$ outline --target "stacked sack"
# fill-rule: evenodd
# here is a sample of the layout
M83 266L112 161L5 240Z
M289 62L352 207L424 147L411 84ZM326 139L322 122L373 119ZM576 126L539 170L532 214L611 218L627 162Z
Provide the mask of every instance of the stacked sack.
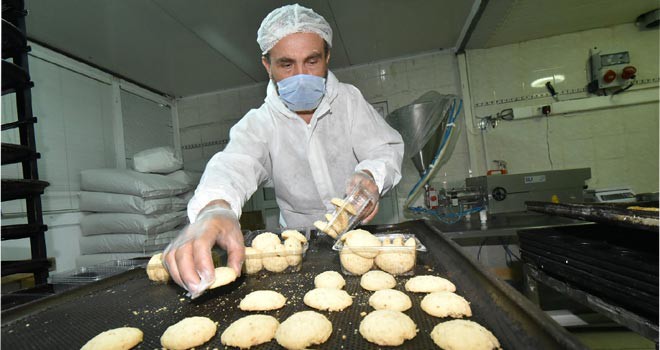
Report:
M168 147L159 147L134 154L134 170L124 169L90 169L81 171L80 211L93 212L84 216L80 223L82 236L79 242L81 255L76 260L78 266L90 266L109 261L151 256L155 253L161 251L176 237L187 222L186 207L201 174L181 170L182 162L175 157L173 149Z

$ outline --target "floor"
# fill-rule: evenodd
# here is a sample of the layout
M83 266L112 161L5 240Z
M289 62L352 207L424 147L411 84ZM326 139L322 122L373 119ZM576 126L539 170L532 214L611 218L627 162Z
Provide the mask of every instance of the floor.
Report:
M633 332L622 330L606 330L608 331L590 330L588 331L580 330L571 332L590 349L597 350L655 350L656 346L654 342L643 337Z

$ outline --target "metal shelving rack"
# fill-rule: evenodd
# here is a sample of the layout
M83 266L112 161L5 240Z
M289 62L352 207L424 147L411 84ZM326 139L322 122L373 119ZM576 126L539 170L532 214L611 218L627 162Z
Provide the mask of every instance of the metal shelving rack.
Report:
M23 0L2 0L2 95L11 94L15 96L17 117L15 121L2 124L2 130L18 129L20 144L1 143L1 165L21 163L23 179L2 179L1 194L1 201L25 200L27 224L9 225L2 225L0 236L3 241L30 238L31 260L1 261L1 276L23 273L34 273L35 287L46 285L50 263L47 258L45 236L48 227L43 224L41 196L49 183L39 180L37 162L40 155L37 151L34 126L38 119L33 116L31 93L33 85L29 75L28 56L30 49L27 43L25 18L27 14Z

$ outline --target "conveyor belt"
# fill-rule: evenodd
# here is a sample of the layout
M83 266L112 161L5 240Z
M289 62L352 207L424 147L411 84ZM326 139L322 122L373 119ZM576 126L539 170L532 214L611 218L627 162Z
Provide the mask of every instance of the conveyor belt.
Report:
M127 272L110 280L94 283L77 290L2 313L2 342L7 349L35 349L78 348L95 335L110 328L133 326L144 330L144 340L137 348L146 349L160 348L159 338L168 326L188 316L207 316L219 323L218 334L201 348L221 348L220 335L232 321L249 314L238 309L239 302L247 293L261 289L275 289L289 299L283 309L267 313L282 321L295 312L309 309L302 301L304 294L312 288L314 276L326 270L340 271L338 255L331 248L333 242L326 236L312 238L300 273L274 275L264 274L240 278L231 285L212 290L193 302L184 297L184 291L173 284L160 285L150 282L142 269ZM576 339L515 290L486 271L478 264L462 253L457 245L441 236L436 229L421 220L392 226L369 227L372 232L402 231L416 234L429 251L418 255L417 274L432 274L446 277L457 285L457 292L470 301L474 316L470 318L491 330L499 339L504 349L585 349ZM346 276L346 291L354 297L353 305L341 312L321 312L333 322L333 335L318 349L376 349L380 347L363 340L358 331L361 313L373 311L367 301L371 293L359 288L359 277ZM413 301L413 308L405 312L416 322L419 332L415 338L404 343L400 349L437 349L429 335L433 327L444 319L429 316L419 309L422 296L406 292ZM280 349L279 345L273 341L253 349ZM396 289L402 290L409 277L397 277Z

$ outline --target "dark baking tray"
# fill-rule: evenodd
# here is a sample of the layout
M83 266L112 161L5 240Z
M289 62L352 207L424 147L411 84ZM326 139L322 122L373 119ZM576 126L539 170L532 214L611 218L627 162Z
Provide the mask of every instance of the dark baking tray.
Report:
M658 234L642 230L601 224L522 230L518 232L522 258L525 262L530 263L549 275L610 302L651 320L658 320Z
M313 236L301 272L286 274L261 274L240 278L232 284L211 291L194 301L185 298L183 290L172 284L160 285L150 282L141 268L72 291L4 312L2 316L2 335L3 347L14 349L35 349L78 348L95 335L108 329L123 326L133 326L144 330L144 341L137 347L143 349L160 348L159 338L168 326L188 316L206 316L219 323L218 334L201 348L221 348L220 335L232 321L249 314L238 309L239 302L247 293L261 289L275 289L289 299L283 309L267 313L282 321L295 312L309 309L302 301L304 294L313 288L313 277L324 270L340 271L337 253L331 250L333 242L326 236ZM414 221L391 226L367 227L374 233L393 231L414 233L430 252L418 254L417 274L430 274L444 276L456 284L458 293L470 301L474 316L470 318L486 327L496 335L505 349L586 349L581 343L510 286L499 280L462 252L459 246L442 236L440 232L427 222ZM359 277L345 276L347 283L345 290L354 297L353 305L341 312L321 312L333 322L333 333L326 343L313 348L326 349L379 349L377 345L365 341L358 332L361 313L373 311L367 304L371 293L359 288ZM416 337L397 348L406 349L429 349L436 348L429 335L433 327L445 319L431 317L420 310L421 295L406 292L413 301L413 308L405 312L416 322L419 332ZM274 341L252 348L257 349L280 349L279 345ZM396 289L401 290L409 277L397 277Z

